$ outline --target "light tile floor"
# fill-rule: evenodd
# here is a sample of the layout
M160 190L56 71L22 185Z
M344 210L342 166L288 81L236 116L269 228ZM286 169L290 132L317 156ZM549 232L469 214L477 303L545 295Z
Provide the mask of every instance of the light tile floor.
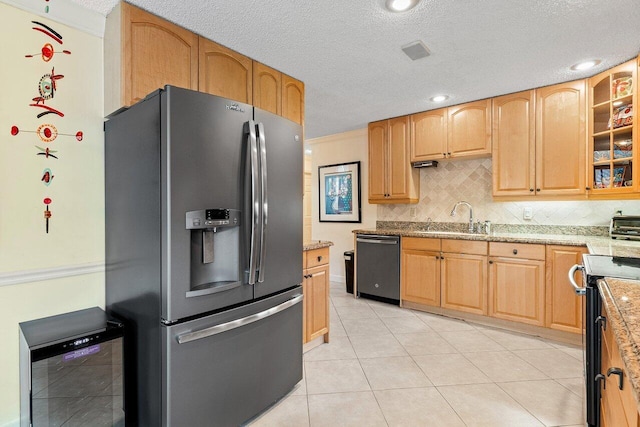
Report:
M330 342L315 348L304 354L304 378L287 396L251 423L250 427L351 426L491 426L584 426L583 406L582 350L577 347L426 313L404 309L362 298L356 299L346 293L344 284L331 283Z

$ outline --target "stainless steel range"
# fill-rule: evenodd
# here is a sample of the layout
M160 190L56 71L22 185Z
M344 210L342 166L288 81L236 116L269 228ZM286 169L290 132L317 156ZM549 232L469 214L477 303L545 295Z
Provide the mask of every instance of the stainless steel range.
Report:
M597 286L597 282L605 277L609 277L633 280L640 280L640 259L595 255L583 255L582 265L574 265L569 272L569 279L574 287L577 294L586 296L585 313L583 326L585 330L585 372L587 423L588 427L600 427L600 406L601 390L600 380L603 376L601 369L602 328L606 326L606 320L601 311L601 299ZM582 287L575 282L574 275L577 270L582 270Z

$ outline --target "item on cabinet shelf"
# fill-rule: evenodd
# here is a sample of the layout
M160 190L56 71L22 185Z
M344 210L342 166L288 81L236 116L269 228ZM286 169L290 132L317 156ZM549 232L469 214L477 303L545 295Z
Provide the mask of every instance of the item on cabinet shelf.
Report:
M613 122L613 129L633 124L633 109L632 104L628 104L623 106L618 107L613 114L612 122L611 119L608 124L608 128L610 129Z
M623 77L612 80L612 98L618 98L625 97L631 95L633 91L632 77Z
M610 168L598 168L594 170L594 188L608 188L610 183Z
M633 148L632 139L628 139L622 140L614 143L614 159L625 158L633 156Z
M621 166L623 167L615 167L614 169L613 182L613 186L615 187L619 187L623 186L623 183L626 170L626 166Z
M610 160L610 151L608 150L603 150L599 151L594 151L593 156L594 163L595 162L607 160Z

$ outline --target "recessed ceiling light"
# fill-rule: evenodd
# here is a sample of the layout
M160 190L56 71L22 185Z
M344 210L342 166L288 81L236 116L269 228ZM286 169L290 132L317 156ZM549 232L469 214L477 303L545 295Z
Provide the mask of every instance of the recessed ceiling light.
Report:
M418 4L420 0L386 0L385 4L388 10L395 12L404 12L409 10L414 7Z
M602 61L598 60L589 60L580 63L574 64L576 65L571 66L571 70L578 71L582 71L593 67L597 65Z
M446 95L438 95L431 98L430 99L431 101L436 102L442 102L448 99L449 97Z

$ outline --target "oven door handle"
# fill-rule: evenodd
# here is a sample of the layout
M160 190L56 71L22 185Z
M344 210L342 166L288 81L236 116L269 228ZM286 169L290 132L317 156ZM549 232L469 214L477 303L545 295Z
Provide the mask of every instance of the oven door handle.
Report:
M568 278L570 283L574 289L575 293L578 295L585 295L586 293L586 288L580 287L575 281L574 274L575 276L576 271L580 270L580 271L584 272L584 268L583 266L579 264L574 264L570 269L568 273Z

